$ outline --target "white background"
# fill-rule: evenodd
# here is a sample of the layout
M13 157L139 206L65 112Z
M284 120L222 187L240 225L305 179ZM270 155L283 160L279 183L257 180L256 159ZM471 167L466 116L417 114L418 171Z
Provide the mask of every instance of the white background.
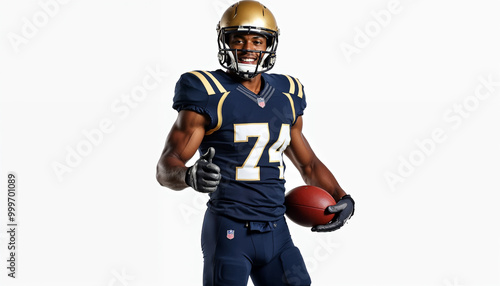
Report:
M500 285L499 184L500 138L498 133L500 118L500 4L496 1L414 1L404 0L320 1L270 0L265 3L277 17L281 32L277 64L272 72L297 76L304 85L309 105L304 116L305 134L317 154L356 201L357 211L349 224L335 233L318 234L289 223L293 238L305 257L314 285L426 285L459 286ZM218 69L215 26L223 10L231 4L230 0L144 1L0 1L0 190L0 285L201 285L202 263L200 232L206 197L191 190L176 192L160 187L155 179L156 165L170 127L177 115L171 106L175 82L183 72L199 69ZM18 174L18 244L16 280L7 276L7 174L11 170ZM287 189L303 184L291 163L287 166ZM144 88L145 77L150 88L137 100L125 105L125 97ZM486 98L477 99L476 90L487 93L479 78L489 79L494 83ZM77 159L69 154L79 147L87 151ZM102 121L109 125L101 136L95 135ZM160 70L158 81L151 80L149 70ZM340 47L349 45L357 50L349 56ZM439 142L429 143L434 132L440 132ZM58 177L53 166L68 166ZM400 176L391 186L386 175ZM85 135L86 131L96 136L91 144Z

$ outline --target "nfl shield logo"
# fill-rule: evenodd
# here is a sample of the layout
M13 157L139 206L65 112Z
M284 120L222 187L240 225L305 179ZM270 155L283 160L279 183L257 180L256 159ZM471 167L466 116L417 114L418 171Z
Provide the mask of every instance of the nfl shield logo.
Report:
M231 240L234 238L234 230L227 230L227 234L226 237Z
M263 98L258 98L257 101L258 105L262 108L266 107L265 106L265 102Z

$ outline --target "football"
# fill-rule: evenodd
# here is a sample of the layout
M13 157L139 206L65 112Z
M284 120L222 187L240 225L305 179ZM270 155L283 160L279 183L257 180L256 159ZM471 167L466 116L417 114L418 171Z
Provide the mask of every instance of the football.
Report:
M325 224L332 220L335 214L325 214L325 209L329 206L337 204L332 196L326 191L318 187L307 185L297 187L289 191L285 196L286 215L292 221L302 226L309 227Z

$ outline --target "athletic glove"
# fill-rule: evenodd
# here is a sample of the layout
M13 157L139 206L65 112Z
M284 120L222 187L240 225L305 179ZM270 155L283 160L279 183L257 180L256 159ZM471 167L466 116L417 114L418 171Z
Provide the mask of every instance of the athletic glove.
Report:
M315 226L310 230L320 232L329 232L334 231L340 228L353 216L355 208L355 203L353 199L352 199L350 195L345 195L334 205L326 207L325 214L336 214L333 220L326 224L322 225Z
M187 169L185 180L186 184L194 189L199 192L206 193L211 193L216 190L221 178L220 169L217 165L212 163L212 159L215 154L215 149L212 147L210 147L207 152L200 157L195 163L195 164Z

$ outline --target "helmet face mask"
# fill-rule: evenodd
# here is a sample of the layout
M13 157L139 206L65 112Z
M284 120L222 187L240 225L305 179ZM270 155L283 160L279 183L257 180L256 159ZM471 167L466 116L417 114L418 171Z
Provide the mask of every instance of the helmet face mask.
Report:
M225 68L244 79L251 79L261 73L266 72L273 68L276 58L276 52L278 41L279 30L273 15L265 6L256 1L240 1L227 9L217 27L218 37L218 45L219 51L218 55L219 63ZM266 38L266 50L253 50L237 49L231 48L229 42L230 36L236 34L255 34ZM258 60L256 64L245 64L238 60L238 53L242 52L252 53L258 55Z
M253 29L249 29L245 27L243 34L254 34L265 37L267 43L266 50L252 50L231 48L230 45L229 40L232 33L236 33L241 34L241 28L237 30L229 32L225 29L221 29L219 32L219 52L218 56L220 64L225 68L235 73L242 78L246 79L250 79L254 77L258 74L270 70L274 65L276 57L277 37L273 36L266 32L265 34ZM257 55L258 60L256 64L246 64L239 61L238 54L241 53L251 53Z

